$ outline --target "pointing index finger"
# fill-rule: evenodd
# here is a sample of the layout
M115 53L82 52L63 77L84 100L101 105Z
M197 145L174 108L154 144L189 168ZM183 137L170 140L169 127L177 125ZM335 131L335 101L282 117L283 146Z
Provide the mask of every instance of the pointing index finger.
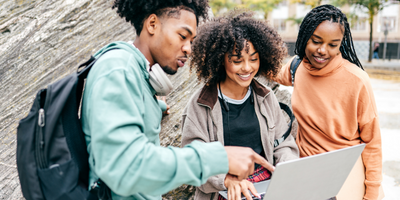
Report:
M266 159L261 156L257 154L255 154L254 158L254 162L259 164L261 165L265 168L271 172L273 172L275 169L275 167L269 163L268 162Z

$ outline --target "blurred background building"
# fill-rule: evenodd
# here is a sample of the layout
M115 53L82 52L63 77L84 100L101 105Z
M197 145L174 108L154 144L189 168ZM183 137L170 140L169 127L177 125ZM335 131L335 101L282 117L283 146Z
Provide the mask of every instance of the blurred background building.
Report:
M369 56L369 50L373 51L374 43L380 43L379 48L378 55L380 59L386 58L387 60L396 59L400 59L400 0L376 0L375 6L363 5L365 1L357 0L351 0L347 1L339 0L211 0L211 4L214 14L217 16L235 7L244 7L254 11L257 13L256 17L260 18L267 19L272 26L278 31L287 44L290 55L294 55L294 46L300 25L302 20L309 11L314 7L324 4L332 4L340 8L347 16L350 24L355 47L358 56L360 60L368 60ZM370 28L370 14L372 25L372 38ZM371 50L369 47L370 41L371 36ZM386 45L386 52L384 52L385 48Z

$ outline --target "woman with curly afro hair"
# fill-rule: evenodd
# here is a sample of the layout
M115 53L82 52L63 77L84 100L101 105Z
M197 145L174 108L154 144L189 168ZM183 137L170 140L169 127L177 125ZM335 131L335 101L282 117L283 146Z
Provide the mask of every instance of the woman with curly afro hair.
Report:
M287 124L273 91L253 78L259 76L274 77L279 70L282 60L286 54L286 49L279 34L264 21L253 18L253 13L240 10L235 10L225 16L214 19L201 26L197 37L193 42L191 62L191 68L196 71L199 79L204 81L205 86L193 95L184 111L182 123L182 146L197 140L205 143L218 141L227 146L236 146L249 147L272 164L298 158L298 149L291 135L278 146L274 147L273 143L275 139L280 139L288 128ZM196 188L195 199L200 200L219 199L218 191L228 189L228 199L241 199L241 192L248 199L252 199L248 189L256 196L259 196L252 183L268 179L270 175L270 171L256 164L254 173L244 180L238 180L230 175L219 175L209 178L205 184Z
M227 148L217 142L208 144L195 142L183 148L166 148L160 146L159 135L161 127L162 110L166 110L166 105L156 99L155 95L167 95L173 87L165 73L174 74L179 67L183 67L191 50L191 44L197 33L197 24L200 19L206 19L209 8L207 0L116 0L113 7L118 13L135 27L137 36L133 42L114 42L104 47L94 55L97 59L88 75L83 96L81 119L89 156L89 186L97 189L97 185L109 187L100 187L101 193L109 195L100 199L161 199L161 195L183 184L200 185L206 182L207 178L222 173L229 173L243 178L255 170L249 166L253 166L255 161L273 169L268 162L252 150L239 147Z

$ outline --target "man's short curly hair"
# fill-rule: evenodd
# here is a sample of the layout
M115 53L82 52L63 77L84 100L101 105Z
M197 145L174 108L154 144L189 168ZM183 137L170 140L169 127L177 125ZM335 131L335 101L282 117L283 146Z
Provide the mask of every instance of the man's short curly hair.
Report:
M136 30L136 34L139 35L143 27L144 20L153 13L160 17L166 15L170 17L179 15L181 10L187 10L194 13L198 24L200 19L204 20L208 19L208 13L209 7L208 0L115 0L112 9L116 8L118 13L120 17L125 18L125 20L133 25Z
M208 84L216 84L226 79L226 72L223 65L225 53L228 53L228 58L231 59L233 53L240 56L243 48L245 48L245 41L251 42L256 50L259 54L260 62L260 67L256 76L261 75L268 77L275 77L281 67L281 63L283 59L287 54L287 48L278 33L263 20L258 20L253 17L253 12L241 10L234 10L224 16L212 20L200 26L198 34L193 42L192 49L192 54L190 64L190 68L195 70L199 79ZM235 52L232 51L236 47Z

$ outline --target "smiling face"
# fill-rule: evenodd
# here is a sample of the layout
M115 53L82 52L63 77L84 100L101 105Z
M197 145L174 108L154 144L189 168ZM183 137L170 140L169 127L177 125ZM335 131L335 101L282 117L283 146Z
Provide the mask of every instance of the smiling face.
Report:
M241 52L241 56L240 57L236 54L233 53L231 59L229 59L228 53L225 54L224 63L225 68L226 72L226 78L222 84L247 89L255 75L256 75L259 69L260 63L259 54L254 48L253 43L246 41L245 46ZM235 52L235 49L232 51Z
M150 51L155 63L158 63L163 69L166 73L171 74L175 74L179 67L183 67L187 59L187 55L191 53L191 44L196 35L196 30L197 24L196 17L194 13L186 10L180 10L180 14L176 16L167 16L160 18L159 23L160 21L159 28L155 29L154 36Z
M328 21L324 21L320 23L313 33L308 41L306 46L305 51L306 56L312 65L314 67L320 69L324 67L340 53L340 47L343 37L343 30L342 26L338 23Z

